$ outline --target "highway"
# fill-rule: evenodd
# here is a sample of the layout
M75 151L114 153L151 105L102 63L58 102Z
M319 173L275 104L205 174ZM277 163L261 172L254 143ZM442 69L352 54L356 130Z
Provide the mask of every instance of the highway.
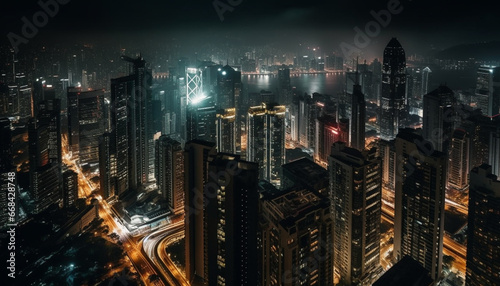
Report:
M184 237L184 227L178 231L170 234L162 239L159 244L156 245L156 253L160 260L169 270L174 276L179 283L179 285L185 286L189 286L191 284L187 280L185 276L177 267L170 258L169 254L166 251L167 246L171 244Z
M163 276L159 275L160 279L152 282L148 280L151 275L158 275L158 274L155 268L143 254L140 248L131 236L129 230L120 223L115 220L112 215L112 209L106 201L99 196L97 196L99 204L99 215L110 228L111 230L119 235L119 240L124 244L124 249L140 276L143 282L147 285L161 286L162 285L169 285L166 281ZM68 151L68 145L67 136L62 135L62 139L63 161L67 166L78 174L79 192L79 197L88 198L92 197L92 192L95 188L92 183L83 173L77 162L71 158L71 154Z
M158 254L158 248L162 241L172 235L179 235L179 233L183 234L184 230L184 226L182 222L178 222L162 228L146 236L141 240L142 248L143 253L148 256L155 265L159 271L162 276L168 281L169 285L185 285L179 282L179 278L174 273L176 269L163 261Z

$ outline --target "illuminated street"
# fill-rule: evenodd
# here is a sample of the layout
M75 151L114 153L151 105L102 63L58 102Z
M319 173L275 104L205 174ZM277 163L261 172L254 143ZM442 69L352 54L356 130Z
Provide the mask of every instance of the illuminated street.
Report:
M148 285L168 285L170 284L159 281L150 282L149 278L151 275L158 274L155 267L151 265L150 260L142 253L140 245L134 241L126 227L124 226L113 217L112 207L104 200L99 195L97 198L99 202L99 216L104 220L104 224L108 225L112 231L118 234L126 252L143 281ZM91 197L91 193L95 189L91 182L84 175L75 160L71 160L70 154L68 153L67 136L63 136L63 153L64 163L78 174L79 184L79 196L82 197L87 198Z

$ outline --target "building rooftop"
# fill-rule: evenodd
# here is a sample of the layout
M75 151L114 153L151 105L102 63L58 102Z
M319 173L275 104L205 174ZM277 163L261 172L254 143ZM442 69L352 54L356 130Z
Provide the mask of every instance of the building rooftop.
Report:
M372 285L375 286L429 286L433 284L433 280L431 279L429 271L412 258L408 256L405 256L398 262L394 265Z
M269 205L270 209L272 209L274 213L274 219L277 219L282 226L286 228L293 226L296 222L304 217L308 214L318 209L327 208L330 206L330 201L326 198L305 189L296 189L292 188L284 191L279 192L274 195L264 199Z
M323 179L328 176L328 171L326 170L309 159L304 157L298 160L289 163L282 166L283 170L285 170L295 176L299 178L305 178L312 181L312 182Z

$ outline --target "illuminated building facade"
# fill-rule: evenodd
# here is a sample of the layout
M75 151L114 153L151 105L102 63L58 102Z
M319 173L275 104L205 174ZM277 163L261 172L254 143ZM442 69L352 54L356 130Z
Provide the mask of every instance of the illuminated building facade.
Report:
M299 100L299 115L298 119L299 135L299 143L303 146L312 150L316 149L315 142L315 130L316 132L315 123L316 119L322 115L326 100L322 95L316 93L311 96L307 95L303 95Z
M52 163L49 159L49 144L50 136L49 125L42 123L35 119L31 119L29 123L28 132L29 140L30 174L30 194L31 198L34 202L33 213L37 214L47 209L50 205L58 203L61 198L62 186L61 166L58 161Z
M327 198L305 189L298 188L286 190L277 194L266 195L261 199L263 220L262 225L262 268L261 272L262 278L260 285L284 285L288 286L295 285L318 285L333 286L333 259L332 238L333 224L330 212L330 202Z
M217 148L218 152L234 154L236 153L236 136L237 132L236 121L236 108L227 108L229 109L219 110L216 115L216 130Z
M156 142L155 149L156 154L155 171L156 183L162 196L167 202L170 208L174 213L178 213L182 211L184 206L184 154L180 143L170 138L166 135L162 135Z
M376 156L376 149L362 152L356 149L347 147L345 143L339 142L333 145L331 155L329 159L330 183L330 192L334 222L333 245L334 265L340 276L340 280L350 285L371 285L382 271L380 264L380 243L381 197L382 190L381 171L381 161Z
M206 285L257 285L257 236L258 214L258 176L259 170L257 164L243 161L238 155L216 153L214 143L198 140L194 140L186 143L185 152L185 204L186 262L186 276L189 281Z
M202 94L202 79L201 70L200 70L196 68L186 68L186 77L187 99L188 105L193 100Z
M390 141L380 140L379 143L379 149L380 155L382 162L382 185L384 189L388 191L383 193L383 198L393 202L394 198L394 194L396 181L396 172L395 174L396 166L396 155L395 144L394 140Z
M285 162L285 106L269 103L262 103L262 105L252 107L248 110L247 125L247 149L246 160L258 163L260 168L260 174L259 178L266 180L276 185L280 185L281 173L281 167Z
M72 170L68 169L63 172L62 178L63 176L63 207L65 208L69 208L75 206L76 201L78 198L78 174Z
M497 176L493 174L491 166L484 164L475 168L471 171L470 178L469 204L468 217L467 251L466 274L466 285L474 286L485 285L500 285L500 197L500 183Z
M258 205L259 193L257 192L259 169L257 164L244 161L237 155L220 153L208 158L209 172L218 176L209 176L208 184L204 186L208 192L216 191L216 196L206 195L209 199L207 208L208 222L205 231L209 237L205 244L208 252L208 268L216 264L216 271L213 276L209 271L209 280L208 285L246 285L250 286L257 285L257 238L258 216ZM212 239L217 243L211 245Z
M316 147L314 150L314 161L319 165L326 168L328 163L328 158L331 152L331 147L334 143L339 141L347 143L349 139L349 121L343 119L338 122L334 116L326 115L320 117L316 119L316 130L315 135Z
M448 164L448 188L452 188L458 190L463 191L467 189L469 182L469 169L470 171L469 163L470 139L466 131L462 129L456 129L453 133L451 140L450 146L450 150Z
M475 93L477 102L477 108L481 109L484 116L492 117L500 115L500 67L490 66L480 66L477 71L477 82L476 89Z
M102 197L106 199L112 197L116 195L121 195L116 190L116 182L117 166L116 153L113 135L110 133L105 133L99 137L99 166L100 174L99 178L100 182L100 189L99 193Z
M109 143L114 145L112 147L116 161L116 166L117 170L116 177L116 194L122 194L130 188L137 188L137 181L142 177L137 174L137 161L138 149L137 124L136 110L133 108L135 96L135 80L134 76L128 76L111 80L111 100L110 104L111 130L112 141Z
M98 150L98 138L104 133L105 123L103 115L104 90L84 91L78 88L68 88L67 94L68 100L68 133L70 148L74 158L78 158L80 164L84 164L97 165L99 161Z
M206 97L200 94L197 98L192 98L187 107L186 114L187 118L186 127L186 133L188 141L196 139L212 142L216 142L216 120L217 116L215 103L213 97Z
M380 129L380 138L386 140L391 140L395 138L398 132L398 129L406 127L407 108L406 87L406 58L404 49L396 38L392 38L386 47L384 51L382 71L382 92L381 97Z
M186 143L184 157L185 177L184 181L185 201L185 236L186 278L191 283L195 282L208 283L209 279L209 267L216 267L216 263L209 264L208 248L204 245L209 236L205 231L205 227L208 223L209 216L207 210L204 206L208 199L206 195L205 184L209 181L208 161L208 157L216 154L215 143L198 140L194 140ZM209 207L217 208L217 205L212 203ZM215 273L213 269L210 273Z
M395 141L396 153L398 159L396 163L396 176L394 234L394 258L398 260L407 255L413 258L429 271L433 280L438 282L441 275L443 252L444 216L447 158L444 153L429 149L429 143L411 129L401 129Z

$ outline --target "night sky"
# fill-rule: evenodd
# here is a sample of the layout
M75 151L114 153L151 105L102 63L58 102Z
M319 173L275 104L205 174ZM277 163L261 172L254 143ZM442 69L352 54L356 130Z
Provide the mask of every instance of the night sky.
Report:
M287 45L298 40L308 41L327 48L336 48L341 41L352 42L355 35L354 26L363 30L367 22L374 20L369 12L387 9L388 3L398 1L321 1L317 0L297 1L229 0L239 5L232 7L233 11L226 11L221 21L212 1L183 1L177 0L155 1L146 0L140 1L124 0L120 1L70 0L68 4L60 5L60 12L50 19L48 25L40 29L38 37L46 39L74 37L86 40L93 39L137 39L141 37L154 38L174 37L188 40L199 39L204 41L207 36L214 40L222 40L227 37L236 38L247 44L270 43ZM441 49L457 44L500 39L500 22L495 17L497 13L486 1L473 1L470 7L457 2L452 6L449 1L436 2L431 0L413 1L400 1L401 13L393 15L389 25L381 30L380 34L372 39L369 49L378 49L385 44L390 37L397 36L405 46L420 50L434 47ZM6 36L9 32L20 33L22 25L21 17L32 18L33 14L41 9L35 1L20 0L2 4L2 28L3 40L8 41ZM227 0L220 0L221 5L227 5Z

